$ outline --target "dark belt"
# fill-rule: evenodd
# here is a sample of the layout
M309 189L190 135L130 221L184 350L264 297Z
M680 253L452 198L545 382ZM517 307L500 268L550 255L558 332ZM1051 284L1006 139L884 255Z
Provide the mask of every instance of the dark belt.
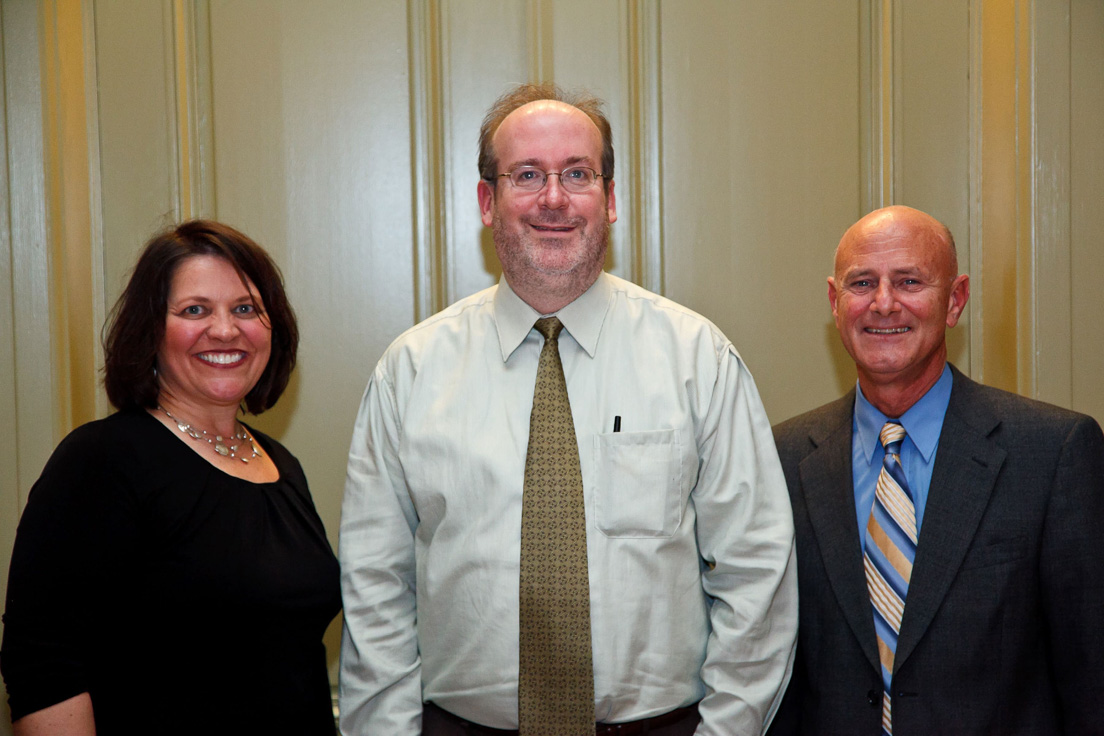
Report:
M638 734L647 734L655 729L674 724L697 714L698 705L694 704L649 718L621 723L596 723L596 736L632 736ZM423 707L432 710L454 724L460 727L467 733L482 736L518 736L518 730L492 728L466 720L427 701Z

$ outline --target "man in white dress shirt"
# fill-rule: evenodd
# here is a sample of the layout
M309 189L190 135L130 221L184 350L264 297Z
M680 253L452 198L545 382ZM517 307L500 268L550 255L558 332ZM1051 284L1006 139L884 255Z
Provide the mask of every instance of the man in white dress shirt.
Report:
M523 493L535 375L544 339L533 327L537 319L553 315L564 325L558 342L579 454L589 577L595 732L660 736L760 734L769 724L791 673L796 634L797 599L791 510L770 427L752 377L734 347L710 321L664 298L603 272L610 224L616 220L611 132L598 99L566 95L553 85L522 85L503 96L488 113L481 131L479 202L484 224L491 228L504 275L499 284L458 302L404 333L388 348L369 380L353 435L342 515L340 554L346 623L341 662L341 729L348 736L519 733L519 586ZM553 724L529 733L559 733Z

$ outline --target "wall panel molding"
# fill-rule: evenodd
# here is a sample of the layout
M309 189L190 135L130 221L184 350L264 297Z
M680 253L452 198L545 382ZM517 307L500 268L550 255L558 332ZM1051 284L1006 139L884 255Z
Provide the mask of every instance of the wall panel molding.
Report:
M862 4L860 16L865 30L860 51L860 72L865 83L860 95L860 116L863 121L861 146L864 165L862 189L862 214L894 203L900 188L900 121L899 116L901 87L900 78L900 56L902 27L900 3L894 0L870 0Z
M12 222L10 213L11 193L8 152L9 138L7 85L7 67L5 60L4 11L0 7L0 204L0 269L0 313L11 315L13 319L0 319L0 416L7 417L8 421L0 422L0 519L4 520L0 527L0 549L9 548L19 513L18 497L19 475L17 396L15 317Z
M627 180L631 202L629 227L630 249L629 278L646 289L663 294L665 286L663 226L662 97L660 3L646 0L624 0L622 12L622 27L627 105L628 173Z
M986 370L984 344L985 310L983 261L984 243L983 217L985 213L983 187L987 181L981 176L985 153L983 148L985 115L983 76L987 68L985 61L988 48L984 31L984 0L972 0L969 7L970 25L969 153L969 231L970 257L968 265L971 285L969 332L969 357L971 378L984 383Z
M45 164L46 204L53 353L57 378L55 411L61 433L96 417L99 391L96 368L100 360L99 327L105 314L100 296L103 290L102 241L99 235L98 130L95 113L95 58L91 0L54 0L39 4L42 35L43 157Z
M445 11L440 0L409 0L408 11L412 160L414 242L413 246L415 323L448 306L450 298L448 271L449 261L448 229L446 216L448 211L448 181L445 151L448 71L444 63L447 53L445 46L444 17Z
M38 8L33 0L0 4L4 33L4 70L7 194L7 212L11 249L10 264L13 384L13 422L17 435L14 445L18 489L4 489L18 494L20 509L28 491L60 436L61 428L55 406L55 374L50 335L51 317L46 205L47 197L44 164L43 111Z
M971 193L971 366L973 378L1006 390L1022 392L1021 378L1024 374L1020 359L1023 344L1031 342L1031 323L1021 319L1023 301L1032 299L1031 291L1023 292L1024 263L1020 253L1024 243L1030 243L1030 191L1031 129L1023 127L1031 107L1030 64L1024 53L1031 28L1018 14L1018 7L1001 0L978 0L971 5L972 34L971 39Z
M10 15L14 10L14 3L2 3L0 7L0 315L11 315L8 319L0 318L0 415L8 419L0 424L0 564L6 572L10 563L10 555L22 507L21 499L23 489L20 480L20 418L17 412L16 329L15 277L12 220L12 188L10 178L9 146L19 134L9 126L9 72L12 68L5 55L15 53L19 40L5 37L5 29L14 27ZM0 683L0 736L11 736L10 716L5 688ZM0 595L6 600L7 573L0 573ZM0 635L4 627L0 621Z
M1022 298L1029 311L1030 331L1023 342L1025 375L1021 381L1021 392L1045 401L1068 407L1072 401L1071 230L1071 160L1070 133L1071 87L1070 0L1022 0L1023 14L1030 14L1030 76L1032 100L1031 108L1032 156L1029 169L1031 192L1029 208L1033 215L1030 235L1021 248L1025 270Z
M166 69L170 76L167 87L173 91L168 119L173 121L174 144L176 155L174 177L172 185L177 220L217 216L216 208L214 166L213 107L211 83L210 30L209 7L207 0L168 0L171 4L166 13Z
M553 0L528 0L526 11L526 26L528 31L529 57L529 80L534 83L555 80L554 27L554 14Z

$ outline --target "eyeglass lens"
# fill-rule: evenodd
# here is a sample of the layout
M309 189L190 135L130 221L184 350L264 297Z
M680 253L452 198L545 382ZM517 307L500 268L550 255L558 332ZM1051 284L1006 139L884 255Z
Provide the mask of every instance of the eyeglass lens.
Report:
M584 192L593 186L598 174L588 167L571 167L558 172L546 172L538 168L525 166L515 169L509 173L510 180L514 187L529 191L538 191L546 185L549 176L559 176L561 185L565 190L573 192Z

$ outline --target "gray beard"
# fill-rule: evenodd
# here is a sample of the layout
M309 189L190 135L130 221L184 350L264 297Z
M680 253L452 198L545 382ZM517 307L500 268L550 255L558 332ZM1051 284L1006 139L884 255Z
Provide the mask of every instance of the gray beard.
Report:
M525 298L525 294L539 294L543 298L552 298L565 304L571 302L587 290L596 280L604 265L608 245L610 225L607 214L598 222L592 223L581 236L585 258L567 271L547 271L536 268L526 256L525 237L506 228L496 211L493 220L493 234L496 251L508 282L513 289Z

